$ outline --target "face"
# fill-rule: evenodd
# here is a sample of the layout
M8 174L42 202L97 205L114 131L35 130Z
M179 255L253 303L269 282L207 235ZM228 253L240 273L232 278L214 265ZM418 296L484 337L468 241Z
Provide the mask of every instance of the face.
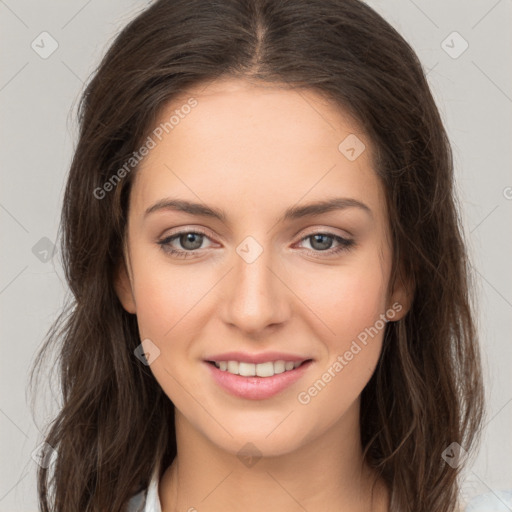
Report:
M340 424L355 407L379 360L386 318L396 321L406 313L404 289L388 287L392 258L384 193L372 166L372 145L353 120L315 92L249 84L234 80L222 80L193 89L164 109L157 125L174 120L165 130L155 128L150 149L137 171L131 192L126 243L126 266L121 269L115 287L125 310L137 315L140 335L149 356L151 371L176 408L177 416L215 445L233 454L250 441L265 455L279 455L296 449ZM308 206L329 203L330 208Z

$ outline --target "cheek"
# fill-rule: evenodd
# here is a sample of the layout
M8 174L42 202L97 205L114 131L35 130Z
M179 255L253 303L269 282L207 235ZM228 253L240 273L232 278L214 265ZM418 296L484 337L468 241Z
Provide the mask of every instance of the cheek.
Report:
M296 397L298 404L309 417L316 418L314 422L318 427L332 424L339 420L358 398L374 372L381 353L383 339L387 323L382 319L385 313L384 283L381 279L379 273L366 273L364 277L353 275L339 277L338 281L332 283L331 293L317 299L324 302L322 320L333 332L320 338L324 348L325 354L309 381L305 382ZM321 332L326 332L324 327Z
M310 402L320 411L324 407L333 406L331 416L333 420L357 398L371 377L380 356L386 323L383 319L386 312L386 298L387 274L376 250L365 254L360 253L360 258L351 260L351 264L333 269L329 274L312 276L303 283L300 292L309 308L315 312L310 329L318 335L318 340L322 343L325 356L320 362L312 380L302 390L305 400L297 399L303 405Z
M302 315L310 321L312 331L317 333L324 342L331 356L345 350L348 344L367 328L371 328L386 310L387 273L376 251L367 250L361 252L346 260L346 264L328 268L322 267L303 272L291 282L294 290L304 303L314 314Z
M174 266L165 263L145 260L141 258L133 263L136 277L134 291L137 307L137 318L142 334L147 337L163 341L167 338L172 336L182 323L186 323L186 316L199 306L198 302L211 286L192 271L193 266Z
M194 341L199 337L203 322L198 321L198 314L201 310L201 299L212 286L192 272L192 266L172 266L165 262L150 261L143 258L134 262L134 268L137 278L134 289L137 305L137 319L141 339L148 338L158 347L158 355L151 364L150 369L159 384L178 409L187 411L191 407L189 390L200 389L194 375L185 370L188 366L188 359L192 357L190 351ZM204 401L196 391L194 395Z

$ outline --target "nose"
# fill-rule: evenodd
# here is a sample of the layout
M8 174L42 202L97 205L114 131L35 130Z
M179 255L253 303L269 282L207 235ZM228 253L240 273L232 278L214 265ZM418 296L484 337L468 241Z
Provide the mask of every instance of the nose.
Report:
M239 247L234 257L234 267L229 274L226 292L226 299L223 303L223 320L229 325L236 327L247 335L256 336L265 334L271 328L283 323L288 318L290 309L289 297L290 291L284 283L284 278L280 274L280 265L276 265L275 259L269 249L262 250L254 241L245 246Z

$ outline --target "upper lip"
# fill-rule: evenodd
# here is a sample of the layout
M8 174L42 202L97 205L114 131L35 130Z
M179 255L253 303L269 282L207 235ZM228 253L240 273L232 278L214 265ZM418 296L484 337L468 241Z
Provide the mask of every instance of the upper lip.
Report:
M267 362L273 362L281 360L288 362L304 362L312 358L310 358L297 355L278 352L266 352L257 354L253 354L240 352L227 352L229 353L215 354L204 359L207 361L237 361L257 364Z

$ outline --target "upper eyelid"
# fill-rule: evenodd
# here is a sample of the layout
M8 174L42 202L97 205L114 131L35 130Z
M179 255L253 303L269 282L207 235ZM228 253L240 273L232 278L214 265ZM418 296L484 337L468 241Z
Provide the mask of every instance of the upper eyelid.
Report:
M179 231L175 231L168 234L163 235L158 239L164 241L171 238L174 238L180 235L190 233L196 233L202 235L211 239L215 237L211 236L208 231L201 228L187 228L183 229L179 228Z
M308 236L312 234L323 233L327 233L345 238L353 237L354 235L345 229L332 227L313 227L300 228L302 229L296 231L293 237L297 237L300 232L306 233L302 236ZM197 232L215 239L215 234L208 228L192 226L180 226L180 227L173 228L169 234L159 236L159 238L165 238L179 234L193 232ZM337 231L341 231L343 233L335 232Z

